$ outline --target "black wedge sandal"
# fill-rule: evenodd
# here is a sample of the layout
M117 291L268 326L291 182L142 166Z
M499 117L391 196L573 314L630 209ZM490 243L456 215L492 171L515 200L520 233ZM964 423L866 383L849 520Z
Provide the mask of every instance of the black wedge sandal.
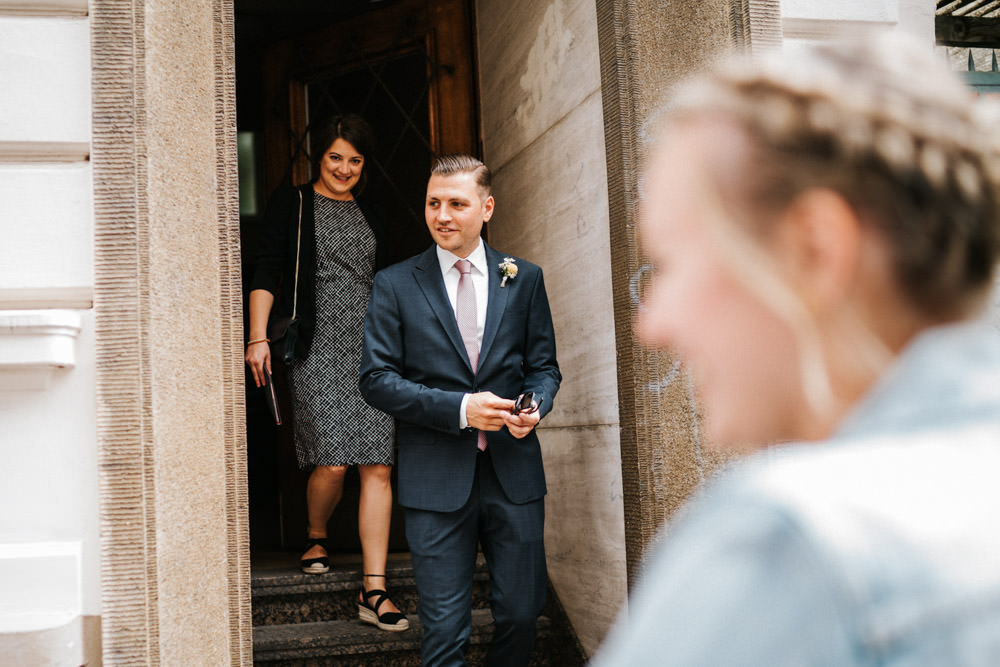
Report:
M302 572L309 574L321 574L329 572L329 560L328 556L316 557L318 558L301 559L300 564ZM327 550L326 537L322 538L307 538L307 542L306 551L317 545Z
M396 632L407 630L410 626L405 614L397 612L389 612L379 615L377 611L384 601L390 600L388 593L384 590L378 589L366 591L362 583L360 595L361 599L358 604L359 617L361 621L371 624L385 631ZM366 574L364 577L385 578L385 575L374 575ZM373 596L377 596L374 605L369 602Z

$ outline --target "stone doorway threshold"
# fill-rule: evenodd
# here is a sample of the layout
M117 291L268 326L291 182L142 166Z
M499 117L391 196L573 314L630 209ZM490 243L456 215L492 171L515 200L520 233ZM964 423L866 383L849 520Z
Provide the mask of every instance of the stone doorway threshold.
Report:
M411 629L397 633L383 632L358 620L357 599L362 575L360 554L330 554L331 570L323 575L303 574L298 567L300 553L284 551L256 551L251 554L251 572L254 664L297 665L351 665L406 667L420 665L420 638L422 631L417 614L417 596L409 552L389 553L387 570L390 591L394 600L410 621ZM583 665L583 654L561 607L550 588L550 600L538 622L538 638L532 667ZM485 560L480 554L474 575L472 629L469 659L471 665L481 665L492 634L492 619L487 602L489 578Z
M298 563L301 556L301 551L287 551L275 549L271 550L251 550L251 573L266 572L287 569L298 571ZM344 567L361 567L362 562L361 553L338 553L334 552L329 555L331 566ZM409 563L410 556L409 552L389 552L388 557L388 566L391 570L393 565L402 562Z

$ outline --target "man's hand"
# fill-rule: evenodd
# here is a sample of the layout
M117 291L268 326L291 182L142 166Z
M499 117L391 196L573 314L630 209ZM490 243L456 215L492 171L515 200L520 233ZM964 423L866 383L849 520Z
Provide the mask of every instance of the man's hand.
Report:
M505 425L507 417L512 417L510 413L515 401L501 398L491 392L487 391L470 394L466 407L466 417L469 426L484 431L498 431Z
M532 410L519 413L515 415L508 412L504 416L504 421L509 431L515 438L520 439L524 438L540 421L540 414L537 408L537 403L532 401Z

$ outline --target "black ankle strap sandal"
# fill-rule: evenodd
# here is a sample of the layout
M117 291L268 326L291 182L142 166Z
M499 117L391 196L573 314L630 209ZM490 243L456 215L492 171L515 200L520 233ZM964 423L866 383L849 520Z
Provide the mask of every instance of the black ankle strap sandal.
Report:
M409 622L404 614L397 612L388 612L380 615L376 612L385 601L391 601L387 591L380 589L374 589L367 592L362 584L360 595L361 599L358 604L359 617L361 621L374 625L380 629L393 632L403 631L409 628ZM384 579L385 575L364 574L365 577L380 578ZM372 596L376 598L374 604L370 603Z
M300 565L301 569L304 573L311 574L322 574L329 571L329 561L328 556L316 557L318 558L300 559ZM307 538L306 543L306 551L317 545L321 547L325 550L327 549L327 538Z

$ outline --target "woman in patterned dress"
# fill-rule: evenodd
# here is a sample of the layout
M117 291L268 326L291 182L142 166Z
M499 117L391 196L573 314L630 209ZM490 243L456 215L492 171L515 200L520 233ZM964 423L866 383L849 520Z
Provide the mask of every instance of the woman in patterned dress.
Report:
M266 330L272 307L278 316L291 316L297 283L295 310L300 320L300 340L288 369L293 403L295 444L299 468L311 471L307 485L308 541L301 563L303 572L319 575L328 571L327 523L341 497L347 466L357 465L361 480L359 524L365 575L359 599L359 616L365 621L391 631L406 630L408 621L388 597L385 577L392 499L390 476L393 459L393 424L391 418L365 404L357 387L363 332L363 320L375 271L386 264L382 227L361 195L366 181L366 162L375 141L369 124L354 114L334 117L314 131L314 145L328 147L314 156L315 181L305 186L277 191L268 206L250 296L250 334L245 358L259 387L272 368Z

